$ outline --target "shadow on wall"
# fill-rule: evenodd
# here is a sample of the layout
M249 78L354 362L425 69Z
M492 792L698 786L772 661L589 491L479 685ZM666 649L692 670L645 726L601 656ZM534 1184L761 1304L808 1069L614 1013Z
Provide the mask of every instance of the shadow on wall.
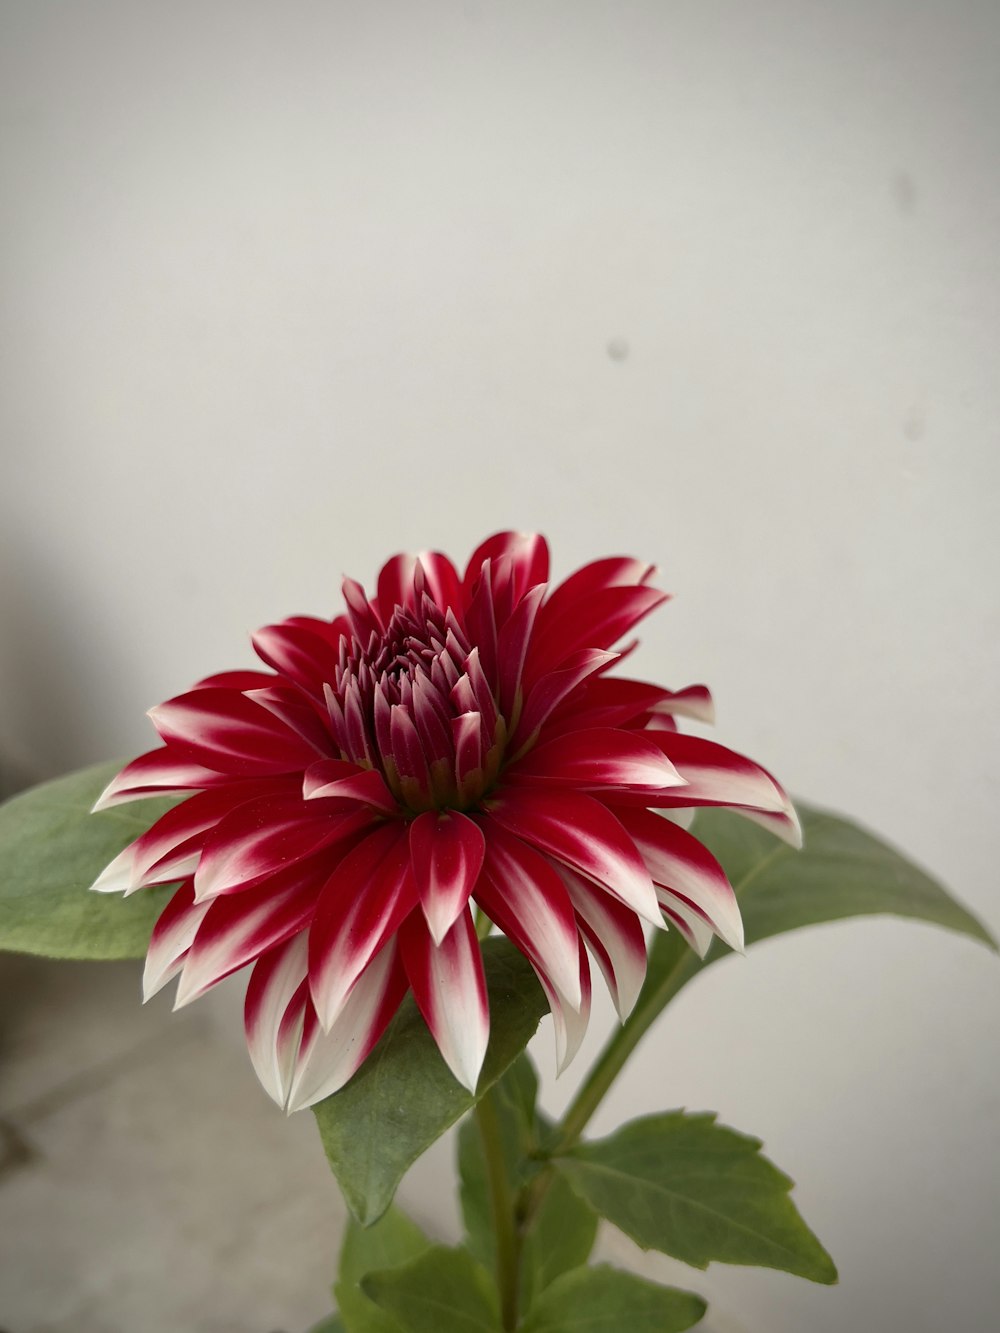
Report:
M56 556L37 547L9 521L0 535L0 792L3 798L30 784L107 756L107 747L88 702L109 690L105 666L107 655L99 629L94 622L92 600L81 587L87 572L59 567Z

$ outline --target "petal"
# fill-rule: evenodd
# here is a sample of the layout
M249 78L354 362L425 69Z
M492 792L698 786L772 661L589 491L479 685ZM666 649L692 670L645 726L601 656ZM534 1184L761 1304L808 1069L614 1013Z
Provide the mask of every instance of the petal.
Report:
M661 894L661 904L665 916L672 926L676 927L689 945L701 959L705 957L715 937L715 933L711 925L701 913L697 912L680 898L666 890L658 890Z
M664 799L656 801L665 807L684 806L730 806L743 812L758 811L777 817L766 824L795 846L801 845L801 833L792 802L773 776L766 770L748 758L709 740L680 733L646 732L647 737L661 748L687 782L686 787L660 793Z
M489 1039L489 1006L480 948L470 911L466 906L439 944L432 939L419 913L412 913L399 932L402 957L416 1002L446 1062L457 1080L471 1092L475 1091Z
M619 819L599 801L585 794L555 789L512 789L490 798L484 805L494 820L523 840L534 845L608 890L628 907L657 926L662 924L658 903L646 864Z
M409 845L412 868L424 915L434 943L439 944L465 909L482 867L485 851L485 838L479 826L461 813L427 811L413 820L409 829Z
M318 757L316 749L266 709L237 690L211 687L179 696L150 710L149 714L162 738L169 743L179 743L198 762L232 776L258 777L303 769Z
M561 867L559 871L578 917L579 925L604 975L622 1022L626 1019L634 1006L646 975L647 955L645 939L640 920L636 914L613 897L565 867Z
M207 911L184 962L174 1009L183 1007L198 998L227 976L308 926L314 910L318 891L315 870L306 863L238 894L220 896L206 903Z
M289 1113L311 1106L338 1091L353 1075L371 1052L398 1008L406 990L406 978L398 958L397 944L393 938L370 962L347 998L335 1023L324 1033L311 1003L307 1001L300 1048L287 1108Z
M257 631L251 640L256 653L264 662L314 698L323 699L323 683L334 680L339 660L338 643L331 633L331 626L324 622L303 617L266 626Z
M475 898L490 918L512 941L571 1006L578 1008L581 1002L578 960L579 934L571 901L564 885L548 859L487 817L480 820L486 837L484 868L476 885Z
M591 979L588 958L582 939L578 939L578 969L580 1001L579 1006L574 1006L563 992L553 984L550 977L533 964L537 975L548 1000L553 1020L557 1058L557 1075L561 1074L572 1060L579 1049L588 1026L591 1003Z
M667 786L684 786L684 781L660 749L639 733L610 728L597 728L572 732L537 745L507 770L510 779L559 783L580 789L612 787L660 789Z
M189 881L176 891L160 915L152 931L143 975L143 1001L147 1001L155 994L180 970L185 957L208 910L209 905L194 902L193 884Z
M223 820L207 839L195 876L196 896L201 900L242 891L323 851L334 854L337 845L348 843L372 824L374 813L363 807L329 813L316 804L311 807L299 796L270 796L244 804ZM319 872L325 880L329 868Z
M533 587L547 582L549 575L549 554L546 541L541 535L508 531L495 533L478 546L470 558L464 576L463 585L466 593L470 594L481 574L483 563L505 557L510 559L514 572L514 589L515 601L519 600Z
M698 839L671 821L647 810L620 809L618 815L644 860L655 883L673 894L702 914L715 932L731 947L739 951L743 950L743 927L736 896L720 864Z
M232 779L195 761L185 748L168 745L149 752L130 762L107 786L93 807L95 813L125 802L145 797L178 794L187 794L190 790L222 785Z
M345 760L327 759L312 764L305 772L303 782L303 795L306 800L322 799L348 803L360 802L388 814L398 813L398 804L386 785L381 773L373 769L364 769Z
M244 1014L245 1033L252 1062L262 1085L277 1104L284 1107L287 1102L298 1049L299 1034L284 1021L292 1001L303 987L307 969L308 943L307 933L303 931L285 943L265 953L253 968L245 999ZM300 999L297 1016L302 1019L304 1007Z
M411 871L407 828L400 822L379 826L345 857L322 890L310 935L310 992L324 1030L332 1028L350 992L368 964L417 903L417 892Z
M527 692L524 710L516 726L511 743L511 754L521 753L555 709L584 681L615 661L617 657L615 653L594 649L576 653L566 660L559 670L548 672L537 679Z

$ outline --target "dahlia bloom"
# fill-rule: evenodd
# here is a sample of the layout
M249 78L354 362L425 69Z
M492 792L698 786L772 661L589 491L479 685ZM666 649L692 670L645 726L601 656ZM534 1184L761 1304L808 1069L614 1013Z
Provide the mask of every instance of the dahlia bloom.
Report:
M473 905L528 958L553 1013L560 1069L573 1056L587 1024L591 992L590 958L597 962L623 1019L636 999L647 966L643 922L675 928L703 955L715 933L737 950L743 943L736 897L717 861L687 830L659 813L699 806L732 806L795 842L799 830L788 797L765 769L720 745L677 731L677 716L711 720L711 695L700 684L676 691L608 673L629 650L613 647L667 597L650 585L654 569L624 556L597 560L553 587L544 538L504 531L478 546L462 576L444 554L396 555L382 568L372 597L350 578L342 585L347 610L330 621L296 616L256 633L253 646L268 670L238 670L213 676L150 712L163 745L128 764L103 793L96 809L149 795L188 794L110 864L93 887L107 892L181 881L152 932L143 982L147 999L178 974L177 1006L185 1005L251 962L244 1021L252 1061L268 1093L288 1111L308 1106L338 1090L364 1061L409 989L455 1078L474 1091L487 1045L490 1016Z

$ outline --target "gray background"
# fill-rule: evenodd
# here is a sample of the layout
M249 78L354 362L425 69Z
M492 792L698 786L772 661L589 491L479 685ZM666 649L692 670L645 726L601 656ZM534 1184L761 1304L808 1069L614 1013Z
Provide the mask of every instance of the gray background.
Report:
M371 3L13 3L2 5L3 467L0 752L9 771L38 777L151 743L143 710L210 671L250 662L246 631L291 612L334 613L344 571L368 582L389 552L435 546L463 558L484 533L504 525L547 532L560 574L597 554L624 551L658 562L675 600L647 626L637 671L676 686L705 679L718 697L719 738L768 764L793 791L856 816L907 848L996 929L998 554L1000 16L988 3ZM997 1301L997 963L982 948L917 925L863 920L764 944L686 991L621 1082L596 1127L663 1106L717 1107L724 1121L762 1136L842 1270L837 1290L740 1268L696 1274L606 1240L606 1252L707 1293L718 1331L972 1333L992 1326ZM160 1331L205 1252L153 1223L156 1194L88 1213L93 1186L62 1178L30 1206L50 1239L68 1210L74 1242L32 1289L22 1269L0 1278L23 1328ZM444 1236L454 1232L437 1168L408 1182L408 1202ZM239 1043L235 998L215 1004L206 1039L228 1053ZM321 1312L324 1246L313 1240L303 1300ZM587 1052L545 1096L558 1109L581 1075ZM134 1257L144 1246L174 1246L160 1276ZM100 1273L128 1236L129 1265L101 1287ZM122 1312L141 1285L153 1309L138 1324ZM89 1286L90 1313L69 1315L74 1280ZM0 1190L0 1227L19 1237L20 1223ZM611 1018L599 1008L591 1051Z

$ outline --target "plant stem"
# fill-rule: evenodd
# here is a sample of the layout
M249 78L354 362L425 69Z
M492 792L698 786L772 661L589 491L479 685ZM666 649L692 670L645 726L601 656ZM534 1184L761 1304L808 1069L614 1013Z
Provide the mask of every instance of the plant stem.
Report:
M488 1093L476 1103L475 1115L482 1141L486 1162L496 1244L496 1277L501 1300L502 1327L510 1332L516 1328L518 1317L518 1304L520 1243L515 1221L514 1204L504 1162L499 1118L496 1111L492 1093Z
M574 1146L632 1052L665 1006L703 964L692 950L686 948L649 996L641 995L637 1006L627 1021L610 1038L561 1120L552 1154L556 1155Z

